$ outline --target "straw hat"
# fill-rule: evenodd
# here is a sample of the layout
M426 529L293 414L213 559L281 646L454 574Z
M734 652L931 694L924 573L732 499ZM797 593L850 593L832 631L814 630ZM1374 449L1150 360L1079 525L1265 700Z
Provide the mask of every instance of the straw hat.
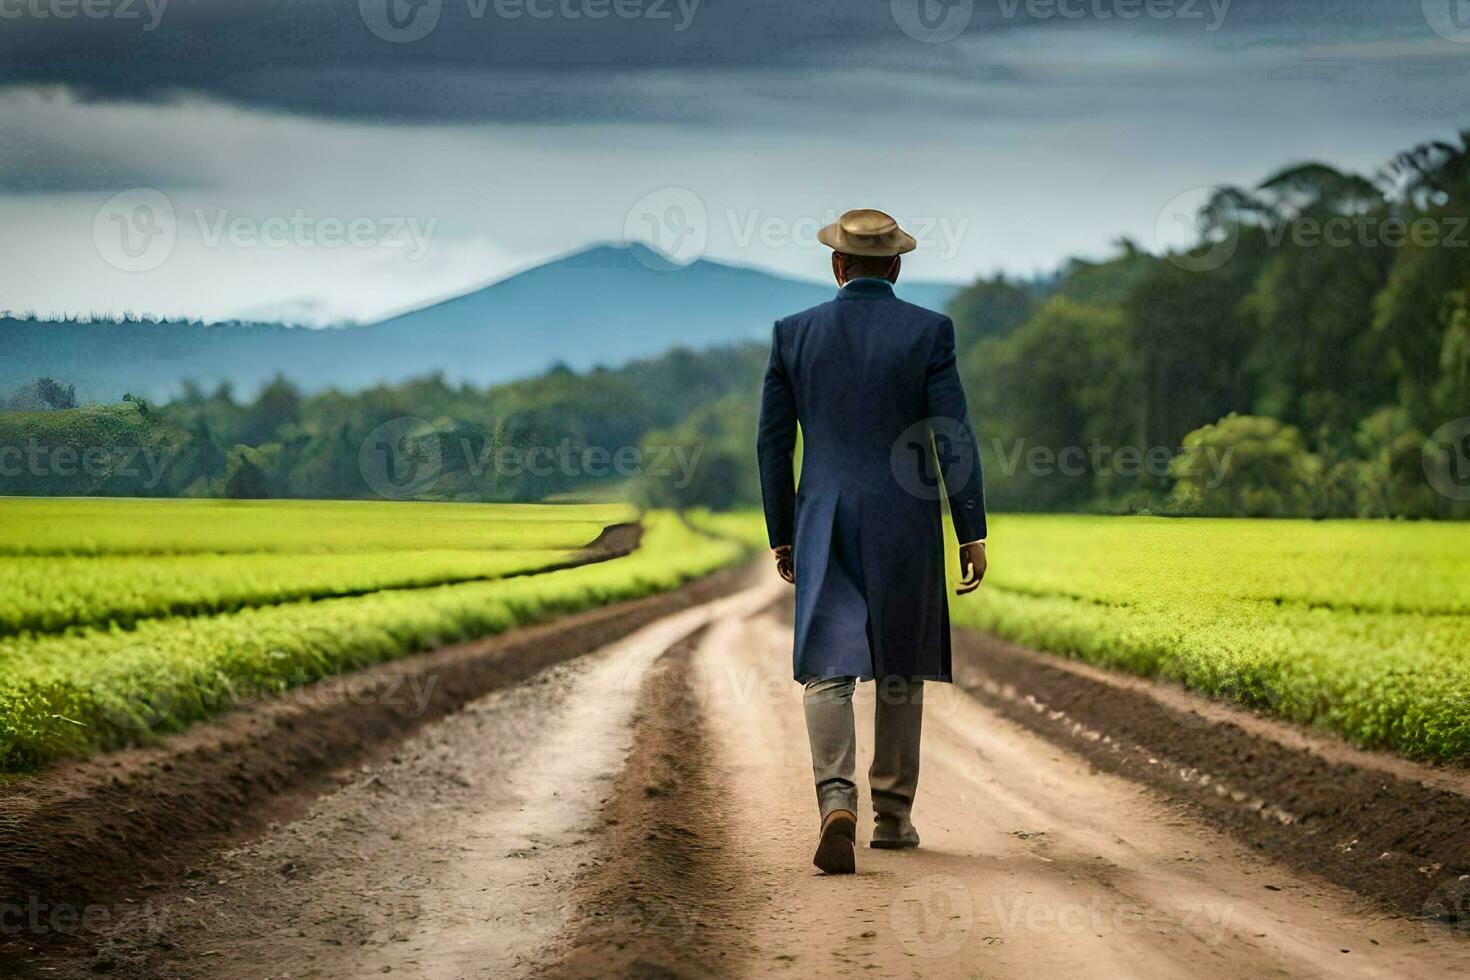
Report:
M859 209L846 212L837 222L820 229L817 240L836 251L851 255L882 257L900 255L913 251L917 246L916 240L900 228L896 220L884 212L872 209Z

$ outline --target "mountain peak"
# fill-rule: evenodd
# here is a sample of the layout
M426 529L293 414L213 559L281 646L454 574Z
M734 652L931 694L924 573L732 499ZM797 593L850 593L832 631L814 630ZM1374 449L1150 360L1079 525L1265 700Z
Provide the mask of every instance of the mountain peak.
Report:
M637 265L657 271L674 271L685 267L650 245L640 242L620 243L611 242L591 246L548 264L569 268L630 268Z

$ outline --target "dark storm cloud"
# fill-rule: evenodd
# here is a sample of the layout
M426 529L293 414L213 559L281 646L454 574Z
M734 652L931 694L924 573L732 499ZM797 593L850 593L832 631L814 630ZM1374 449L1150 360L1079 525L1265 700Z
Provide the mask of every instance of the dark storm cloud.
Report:
M10 126L0 128L0 194L34 194L108 190L140 185L168 187L190 186L193 182L189 179L150 168L136 168L111 157L79 150L50 140L30 130Z
M745 94L759 102L763 88L786 84L786 98L842 98L828 73L857 72L978 81L1008 80L1005 70L965 60L963 42L1002 31L1067 28L1084 20L1131 30L1206 36L1221 42L1248 37L1289 44L1368 36L1428 37L1420 0L973 0L520 0L0 0L0 85L62 84L86 100L159 101L195 93L253 106L303 113L400 121L547 120L620 120L717 121L721 106ZM963 14L965 30L955 44L925 43L916 33ZM1143 15L1123 25L1120 10L1174 10L1175 17ZM912 20L922 4L928 19Z

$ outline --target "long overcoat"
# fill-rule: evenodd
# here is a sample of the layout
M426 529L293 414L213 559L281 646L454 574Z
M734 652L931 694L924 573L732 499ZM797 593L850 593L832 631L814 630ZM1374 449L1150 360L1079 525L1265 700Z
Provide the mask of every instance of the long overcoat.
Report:
M941 499L947 497L959 543L984 539L986 524L981 466L956 365L954 327L948 317L898 299L887 280L864 278L848 282L834 300L776 322L763 392L757 446L770 546L792 545L796 580L795 678L799 681L835 676L951 680L951 663ZM799 424L802 438L800 487L796 487L794 459Z

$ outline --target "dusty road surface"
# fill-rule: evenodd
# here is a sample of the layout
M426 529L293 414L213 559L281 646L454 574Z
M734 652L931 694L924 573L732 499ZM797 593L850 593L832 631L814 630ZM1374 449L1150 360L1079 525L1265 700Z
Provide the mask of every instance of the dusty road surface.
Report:
M1470 949L1453 931L1378 911L1352 893L1274 866L1146 788L1093 769L951 687L931 685L926 712L923 768L915 817L924 845L913 853L860 849L856 876L824 877L809 864L817 821L798 690L789 675L790 631L784 584L764 580L728 598L669 616L613 645L492 695L422 730L373 764L352 769L302 817L196 869L187 881L148 898L88 958L54 965L42 976L97 969L119 977L528 977L543 976L1166 977L1465 976ZM865 684L858 698L860 740L870 747L872 690Z

